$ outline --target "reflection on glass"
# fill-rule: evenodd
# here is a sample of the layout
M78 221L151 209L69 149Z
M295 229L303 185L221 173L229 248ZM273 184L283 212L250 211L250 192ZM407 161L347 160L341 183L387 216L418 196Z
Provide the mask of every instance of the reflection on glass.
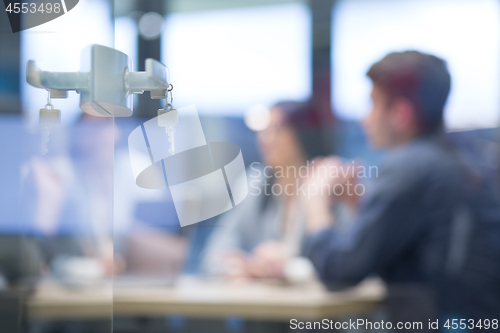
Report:
M20 68L16 69L20 79L23 110L17 109L18 115L0 115L0 328L0 332L107 332L111 330L112 308L111 277L114 270L112 232L113 210L113 148L117 133L113 128L113 118L97 118L81 114L78 95L71 91L68 99L52 99L53 108L61 110L62 124L51 129L47 154L41 155L42 129L39 125L39 112L47 103L47 91L27 85L25 77L27 60L36 60L42 69L59 72L80 70L80 51L92 42L113 47L113 22L110 2L105 0L82 0L73 10L52 21L21 33Z

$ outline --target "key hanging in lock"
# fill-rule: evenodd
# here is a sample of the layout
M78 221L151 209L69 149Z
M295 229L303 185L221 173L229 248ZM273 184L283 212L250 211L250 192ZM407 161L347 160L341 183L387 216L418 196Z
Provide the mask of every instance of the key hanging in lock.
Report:
M178 123L178 114L177 109L174 108L172 104L173 100L173 97L171 92L174 86L170 84L170 88L167 91L167 96L170 91L170 102L166 103L163 109L158 109L158 126L165 127L165 130L168 137L168 142L169 148L168 150L171 155L175 155L175 128Z
M48 143L50 134L52 127L60 125L60 110L54 108L51 102L50 96L50 92L48 92L47 103L44 108L40 109L39 118L39 123L41 127L41 137L42 135L41 144L41 154L44 155L48 153Z

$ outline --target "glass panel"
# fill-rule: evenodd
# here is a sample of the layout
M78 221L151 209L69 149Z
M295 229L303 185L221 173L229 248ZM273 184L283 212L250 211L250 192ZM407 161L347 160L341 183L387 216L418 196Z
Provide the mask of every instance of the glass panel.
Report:
M48 71L75 72L80 69L81 52L87 45L97 44L114 47L114 26L112 18L112 10L107 0L85 0L78 4L75 8L64 15L54 20L37 27L21 32L21 78L26 77L26 64L28 60L34 60L41 69ZM46 91L32 87L23 79L21 87L22 91L23 110L31 124L37 123L40 104L46 97ZM57 100L57 107L65 110L61 114L61 121L66 124L76 122L82 112L79 106L79 95L71 91L67 99Z
M112 235L113 201L113 155L115 135L113 118L83 115L79 105L79 95L71 90L67 99L52 99L47 107L47 91L26 84L26 63L33 59L41 70L60 72L76 72L80 70L80 55L83 48L94 43L114 47L114 30L111 2L106 0L82 0L71 10L51 21L21 32L19 62L21 68L16 68L22 93L15 97L21 100L22 108L13 109L14 115L0 114L0 198L1 202L0 217L0 332L110 332L112 325L112 296L113 248ZM42 108L60 110L61 122L39 123L39 113ZM1 58L0 63L9 60ZM66 5L74 1L66 0Z

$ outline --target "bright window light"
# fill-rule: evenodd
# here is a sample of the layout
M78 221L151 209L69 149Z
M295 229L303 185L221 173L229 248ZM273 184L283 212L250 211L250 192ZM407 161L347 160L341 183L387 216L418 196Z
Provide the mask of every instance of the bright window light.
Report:
M117 17L115 20L115 39L114 44L116 49L128 55L132 59L133 65L134 70L136 71L138 67L137 59L138 53L138 28L136 22L130 17L122 16L124 17Z
M199 112L225 114L241 115L250 107L260 104L268 105L282 99L302 100L310 96L310 12L305 4L289 4L282 5L188 13L179 13L168 16L164 30L162 44L163 61L169 68L174 89L173 94L176 107L196 103Z
M445 111L445 121L448 128L480 128L498 126L500 122L500 4L497 0L376 0L366 0L344 1L338 3L334 11L333 42L333 107L342 118L360 119L369 111L370 105L369 95L372 84L365 75L371 64L379 60L389 52L413 49L436 55L446 60L452 77L452 89Z

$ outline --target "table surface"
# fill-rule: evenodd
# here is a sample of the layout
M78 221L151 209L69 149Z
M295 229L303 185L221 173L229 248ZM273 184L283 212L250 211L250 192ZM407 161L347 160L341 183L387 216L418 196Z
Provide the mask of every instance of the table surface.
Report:
M50 319L54 320L75 319L103 319L115 317L136 316L161 317L169 315L180 315L199 318L224 318L230 316L236 316L248 319L287 321L292 318L313 320L327 318L333 319L347 315L358 314L373 310L384 300L386 293L384 284L379 280L366 280L356 287L339 292L328 292L321 284L316 282L298 286L288 286L274 282L248 282L240 281L231 283L220 281L204 281L190 278L177 281L173 287L163 286L114 285L110 283L98 286L81 288L68 288L52 282L41 283L27 304L28 315L30 319Z

